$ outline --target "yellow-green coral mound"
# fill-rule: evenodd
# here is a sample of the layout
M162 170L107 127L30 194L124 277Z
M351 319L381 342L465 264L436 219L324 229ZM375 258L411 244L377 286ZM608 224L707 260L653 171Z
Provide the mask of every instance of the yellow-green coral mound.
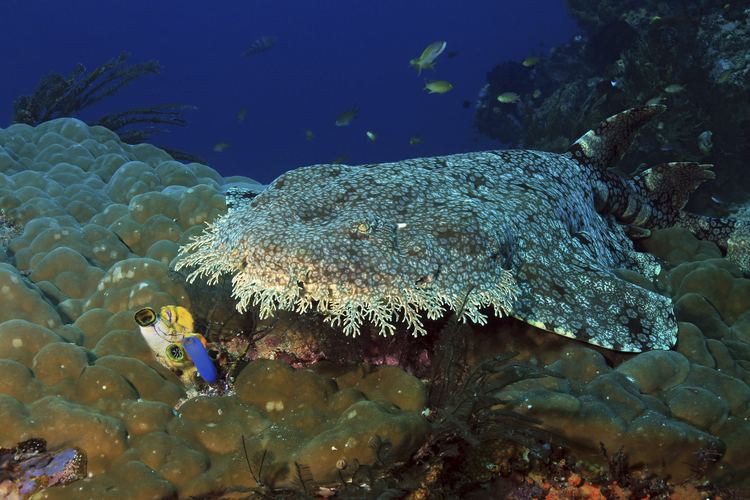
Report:
M624 449L632 461L646 464L650 470L681 480L695 476L696 470L707 469L709 479L748 486L749 463L744 452L750 440L750 282L731 261L723 257L715 244L698 240L684 228L656 231L642 245L666 262L668 268L663 277L673 298L679 327L675 351L652 351L625 358L604 352L610 359L610 364L601 353L580 345L561 346L541 341L527 354L557 376L523 380L504 388L497 396L513 402L519 411L544 422L544 426L564 437L583 455L600 456L600 442L609 450ZM506 343L501 348L519 348L511 344ZM535 339L540 332L529 332Z
M133 499L201 495L234 487L257 487L245 462L241 438L245 436L250 457L270 449L262 480L273 486L293 486L295 462L309 461L318 481L336 481L336 460L373 464L372 450L366 444L374 435L393 444L399 458L406 458L424 437L428 425L413 405L398 409L404 398L350 388L308 371L295 371L280 363L258 362L240 373L235 395L191 400L175 411L186 392L177 378L157 363L132 318L136 309L174 304L191 307L183 277L169 268L180 247L225 211L224 183L260 187L246 177L225 179L204 164L181 164L153 146L124 144L110 131L72 119L57 119L34 128L19 124L0 131L0 210L21 230L8 235L8 255L0 254L0 448L34 437L45 438L50 448L77 446L87 452L89 479L43 492L46 498L87 498L113 496ZM402 371L399 378L389 378L393 387L415 395L414 400L424 402L424 386ZM354 379L350 383L369 388L368 378Z

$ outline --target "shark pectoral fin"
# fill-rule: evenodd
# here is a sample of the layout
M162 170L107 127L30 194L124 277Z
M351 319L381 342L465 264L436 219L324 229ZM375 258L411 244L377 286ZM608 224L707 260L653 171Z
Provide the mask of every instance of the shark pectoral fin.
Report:
M670 349L676 341L677 327L671 299L619 278L609 270L597 268L588 264L582 266L575 262L565 261L545 265L537 262L526 263L520 269L517 278L522 291L513 307L514 316L535 326L565 336L617 351L634 352L656 349Z

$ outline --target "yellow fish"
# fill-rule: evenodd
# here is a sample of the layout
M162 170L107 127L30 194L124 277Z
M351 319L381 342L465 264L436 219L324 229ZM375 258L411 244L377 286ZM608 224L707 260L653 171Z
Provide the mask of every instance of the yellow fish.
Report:
M517 93L513 92L505 92L497 96L497 101L504 104L517 103L520 101L520 97Z
M343 112L336 118L335 125L338 126L347 126L357 117L359 113L359 109L357 107L353 107Z
M237 114L236 117L239 122L243 122L245 120L247 112L247 109L243 107L243 108L240 109Z
M305 138L308 142L313 140L315 136L314 132L312 130L308 129L306 129L305 132Z
M371 131L366 131L366 135L368 139L372 142L375 142L377 138L376 134Z
M229 147L228 143L221 142L216 144L213 147L213 151L218 152L220 153L224 151Z
M419 136L412 136L411 138L410 136L409 143L411 145L417 145L421 143L422 142L422 138Z
M539 98L542 94L541 90L539 89L535 89L532 94L532 98L536 99Z
M445 80L434 80L430 81L426 81L424 89L426 90L431 94L443 94L448 92L454 87L451 83Z
M539 57L532 56L525 58L522 64L523 66L529 68L534 66L539 63L540 59Z
M447 41L436 41L427 46L419 57L410 60L409 64L415 68L419 75L424 68L434 69L435 60L445 49L447 45Z

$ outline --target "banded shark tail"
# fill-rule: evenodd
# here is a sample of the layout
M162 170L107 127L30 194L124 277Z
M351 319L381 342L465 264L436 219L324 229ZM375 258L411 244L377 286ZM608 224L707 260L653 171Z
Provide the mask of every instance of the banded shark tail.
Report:
M635 238L647 237L652 229L680 226L689 230L698 238L716 243L743 272L750 273L750 222L731 218L718 218L690 213L684 210L691 194L703 183L714 178L713 165L694 162L672 162L655 165L630 178L611 169L628 148L639 128L666 109L663 105L647 105L623 111L603 121L572 144L567 153L572 159L591 169L596 208L599 213L613 216L621 224L629 226L628 234Z

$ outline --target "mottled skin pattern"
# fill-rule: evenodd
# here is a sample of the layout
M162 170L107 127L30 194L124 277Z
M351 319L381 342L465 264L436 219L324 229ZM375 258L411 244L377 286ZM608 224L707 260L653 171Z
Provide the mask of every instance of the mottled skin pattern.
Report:
M635 179L626 179L607 170L621 155L639 126L663 108L650 106L619 113L579 139L565 155L523 150L481 152L363 166L319 165L297 169L282 175L260 194L238 205L183 250L178 267L199 266L189 277L207 276L214 282L221 273L231 273L240 310L255 302L266 316L278 308L305 310L316 308L347 333L357 334L364 320L372 322L383 333L392 333L399 318L415 333L424 333L419 311L434 319L450 309L475 322L487 320L481 310L490 304L497 315L505 312L543 329L616 350L668 349L674 344L677 328L670 299L619 278L613 270L626 267L654 279L660 268L652 256L635 252L623 222L644 231L677 223L689 192L711 175L706 166L691 164L659 166ZM722 223L722 228L731 234L734 222Z

